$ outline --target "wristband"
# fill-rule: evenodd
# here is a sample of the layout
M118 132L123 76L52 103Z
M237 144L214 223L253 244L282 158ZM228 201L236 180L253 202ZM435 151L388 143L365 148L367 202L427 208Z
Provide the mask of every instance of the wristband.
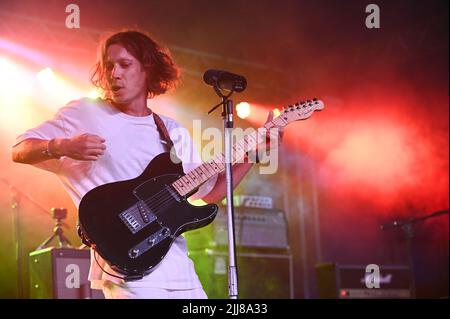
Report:
M62 156L59 156L53 153L50 148L51 148L51 144L53 144L55 140L56 139L52 139L48 141L46 149L41 153L45 155L45 156L51 158L58 159Z

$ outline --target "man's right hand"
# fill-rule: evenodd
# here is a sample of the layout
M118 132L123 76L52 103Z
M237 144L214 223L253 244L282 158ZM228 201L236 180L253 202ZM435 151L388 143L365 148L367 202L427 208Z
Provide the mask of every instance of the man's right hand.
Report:
M55 140L55 142L51 147L55 149L50 149L51 152L60 156L65 156L69 157L73 159L85 161L94 161L98 159L98 157L103 155L106 148L104 143L105 139L99 136L92 134L85 133L85 134L78 135L71 138L59 139Z

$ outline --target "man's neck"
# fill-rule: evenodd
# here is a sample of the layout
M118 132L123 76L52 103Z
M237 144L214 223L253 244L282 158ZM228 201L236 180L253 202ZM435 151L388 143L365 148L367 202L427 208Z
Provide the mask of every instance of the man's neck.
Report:
M142 100L136 100L131 103L127 104L120 104L112 102L113 106L115 107L122 112L129 115L134 116L147 116L153 113L152 112L147 106L146 103L146 99Z

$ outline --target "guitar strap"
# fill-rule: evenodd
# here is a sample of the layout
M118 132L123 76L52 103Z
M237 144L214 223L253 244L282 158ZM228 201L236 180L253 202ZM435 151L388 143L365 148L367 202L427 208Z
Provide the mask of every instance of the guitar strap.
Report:
M159 133L163 139L166 143L166 150L170 152L173 146L173 143L171 139L167 129L164 123L158 114L157 114L153 112L153 116Z

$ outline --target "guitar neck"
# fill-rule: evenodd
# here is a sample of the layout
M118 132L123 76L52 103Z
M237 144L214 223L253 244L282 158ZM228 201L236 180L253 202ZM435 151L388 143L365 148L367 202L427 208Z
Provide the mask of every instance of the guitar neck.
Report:
M215 175L224 171L225 171L226 159L225 154L221 153L211 159L205 162L182 177L174 182L172 186L180 195L184 196L190 193ZM232 146L232 165L243 159L248 151L255 149L257 145L266 141L266 131L271 128L277 126L283 126L287 123L281 117L277 117L272 122L266 123L263 127L256 130L250 134L246 135Z

